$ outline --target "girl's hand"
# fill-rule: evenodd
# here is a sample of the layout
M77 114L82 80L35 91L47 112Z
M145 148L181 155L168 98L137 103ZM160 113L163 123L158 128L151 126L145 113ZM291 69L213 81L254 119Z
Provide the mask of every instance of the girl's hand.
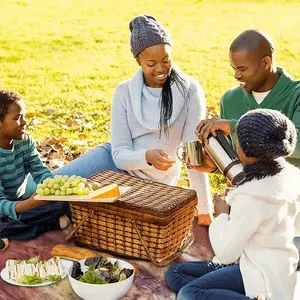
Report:
M155 168L159 170L164 171L168 170L176 161L167 153L164 151L160 149L152 149L146 151L146 161L150 164L152 164Z
M215 211L214 215L217 216L223 213L229 214L229 206L226 202L226 201L221 198L218 194L215 194L214 197L213 201L214 207L214 211Z

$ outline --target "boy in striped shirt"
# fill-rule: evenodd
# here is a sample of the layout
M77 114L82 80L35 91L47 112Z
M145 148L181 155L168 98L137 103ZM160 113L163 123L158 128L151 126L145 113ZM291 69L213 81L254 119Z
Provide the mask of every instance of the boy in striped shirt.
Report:
M46 177L52 177L52 173L43 163L35 146L35 142L32 136L25 132L26 123L25 116L25 104L21 96L13 92L9 91L0 90L0 237L18 240L29 240L49 230L62 229L68 225L68 221L64 214L68 211L68 203L41 201L34 200L34 192L27 187L27 175L31 174L36 184L41 183Z

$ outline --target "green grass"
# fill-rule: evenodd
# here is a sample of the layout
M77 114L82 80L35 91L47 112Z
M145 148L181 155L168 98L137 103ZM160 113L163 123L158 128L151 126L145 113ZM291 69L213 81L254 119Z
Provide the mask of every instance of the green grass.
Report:
M90 148L109 139L109 113L112 96L115 86L121 81L130 77L138 67L130 52L128 23L137 14L152 14L171 31L174 42L172 52L174 61L181 69L197 78L203 86L207 96L207 104L211 111L217 111L220 97L228 89L236 85L228 60L228 48L233 39L241 32L250 28L257 28L265 31L273 37L277 50L277 64L283 66L296 78L300 77L300 53L299 17L300 5L299 1L239 1L153 0L149 1L133 0L122 1L110 0L36 0L20 1L6 0L0 2L0 87L14 90L22 94L26 100L29 121L36 113L40 122L32 132L36 140L44 140L46 136L68 137L70 144L79 138L76 128L65 129L61 126L69 119L73 119L76 112L81 112L85 115L86 121L92 124L92 129L82 129L88 136ZM56 112L50 116L47 112L50 107Z

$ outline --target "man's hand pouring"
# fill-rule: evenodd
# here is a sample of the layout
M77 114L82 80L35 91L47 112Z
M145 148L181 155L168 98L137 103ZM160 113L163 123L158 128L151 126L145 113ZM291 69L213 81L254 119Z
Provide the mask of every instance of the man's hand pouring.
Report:
M209 134L212 134L215 138L216 136L216 131L219 130L223 131L224 135L229 135L231 132L231 127L230 129L231 124L231 120L220 119L214 118L209 119L201 120L196 129L196 134L202 144L208 144L208 138Z

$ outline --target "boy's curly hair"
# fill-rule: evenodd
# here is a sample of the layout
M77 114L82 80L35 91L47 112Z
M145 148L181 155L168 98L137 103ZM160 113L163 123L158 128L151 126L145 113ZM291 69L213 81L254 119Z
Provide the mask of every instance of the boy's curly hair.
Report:
M16 103L21 100L22 100L22 97L18 94L12 91L2 90L0 90L0 121L3 121L7 113L9 108L12 104Z

